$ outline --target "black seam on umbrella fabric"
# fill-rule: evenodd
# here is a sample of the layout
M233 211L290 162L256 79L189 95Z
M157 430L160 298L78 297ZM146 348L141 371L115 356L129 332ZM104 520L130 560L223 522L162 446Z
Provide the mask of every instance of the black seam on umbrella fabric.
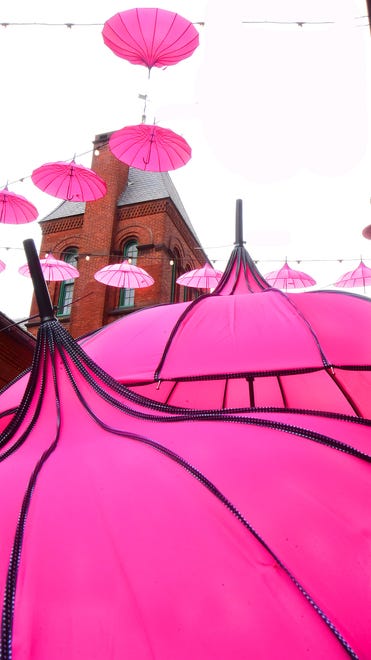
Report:
M57 447L61 429L60 400L54 361L53 339L50 335L47 341L49 345L53 378L53 384L55 389L56 421L56 431L54 440L48 448L42 454L33 471L24 496L17 524L15 536L9 563L3 605L1 633L0 660L12 660L12 641L15 601L18 573L21 557L24 534L28 511L39 474L48 459ZM29 424L26 434L27 436L33 425ZM46 351L44 351L44 360L46 363Z
M238 510L208 478L180 456L169 449L147 437L110 427L93 412L82 395L75 381L66 357L65 349L60 330L57 323L57 332L53 332L56 328L54 320L41 328L41 335L46 335L45 349L42 355L46 363L46 345L49 349L56 400L57 430L52 444L42 455L35 467L28 485L22 505L9 566L4 603L2 625L2 641L1 660L11 660L12 654L12 634L16 586L27 514L37 478L43 466L56 447L58 442L61 427L60 408L60 400L55 361L55 348L57 348L71 383L80 402L88 413L102 428L111 433L139 441L155 449L168 457L185 469L223 503L227 508L259 542L278 564L335 636L351 658L358 659L357 655L331 621L291 572ZM116 401L89 377L87 380L104 399L110 401L120 408L126 410L125 406ZM73 351L66 351L81 373L90 376L75 357ZM100 368L96 368L97 375L105 375ZM70 341L68 348L73 347L73 340ZM277 428L276 424L272 425L267 424L273 428ZM68 338L68 334L64 332L64 338ZM177 421L173 417L171 421ZM294 426L290 432L294 432ZM313 434L317 437L321 434Z

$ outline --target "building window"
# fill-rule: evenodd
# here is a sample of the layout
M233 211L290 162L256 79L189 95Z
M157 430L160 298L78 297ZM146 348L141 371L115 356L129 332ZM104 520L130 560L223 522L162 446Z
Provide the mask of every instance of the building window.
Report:
M132 265L136 265L137 261L138 253L138 243L136 239L132 239L124 243L123 254L124 259L129 261ZM119 301L119 308L129 308L134 306L135 302L135 289L130 289L124 288L120 290Z
M71 312L71 307L73 298L74 284L74 278L69 280L66 280L61 283L57 309L57 316L69 316ZM75 247L69 247L61 254L61 259L75 267L77 267L78 255L78 249Z

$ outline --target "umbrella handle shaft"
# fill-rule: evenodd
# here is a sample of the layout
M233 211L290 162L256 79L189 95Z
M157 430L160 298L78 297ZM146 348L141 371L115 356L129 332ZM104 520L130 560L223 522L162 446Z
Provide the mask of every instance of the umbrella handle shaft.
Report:
M237 198L236 203L236 225L235 242L235 246L242 247L244 243L243 238L243 228L242 205L242 200Z
M49 320L54 318L53 309L49 293L42 271L39 259L33 239L26 239L23 243L34 288L35 295L39 311L41 322Z

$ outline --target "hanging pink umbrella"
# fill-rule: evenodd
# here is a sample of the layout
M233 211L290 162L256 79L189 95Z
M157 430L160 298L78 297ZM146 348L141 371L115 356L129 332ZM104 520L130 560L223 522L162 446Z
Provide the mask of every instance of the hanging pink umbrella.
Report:
M273 271L263 276L265 279L271 286L285 290L295 288L300 288L309 287L316 284L316 281L309 275L301 271L295 270L289 267L287 260L284 265L279 270Z
M6 187L0 191L0 222L7 224L22 224L34 221L38 217L38 212L35 206L22 196L9 191L7 187Z
M143 170L159 172L164 172L176 169L186 164L191 157L191 149L185 140L171 130L154 125L141 124L125 127L113 133L109 140L109 147L113 154L120 160L132 167Z
M77 268L62 260L55 259L51 253L46 258L40 260L41 268L46 281L62 281L72 279L79 277L79 272ZM31 276L28 264L25 264L19 268L19 273L27 277Z
M111 324L77 344L54 318L46 305L29 382L19 409L0 437L0 597L3 604L2 631L2 660L17 660L18 649L27 660L96 660L109 657L194 659L303 658L334 660L370 658L369 616L371 601L368 577L370 573L371 429L369 388L364 386L371 369L369 331L362 328L354 341L353 325L369 317L371 301L333 292L315 292L284 296L264 283L242 245L237 245L216 291L189 304L163 306L130 315L126 320L137 319L136 332L130 345L125 321ZM83 348L124 364L135 348L138 360L127 363L127 370L143 368L139 349L151 357L161 345L162 355L158 371L183 373L188 360L207 357L188 382L200 392L198 376L209 365L203 381L207 392L220 372L238 382L238 358L248 390L267 396L274 380L282 401L259 408L242 402L234 409L182 407L136 395L101 368ZM198 350L198 339L215 327L212 338ZM348 377L348 366L357 356L361 362ZM351 410L335 412L341 397ZM315 394L324 408L311 407ZM267 372L267 349L274 362ZM345 397L342 377L350 387Z
M103 267L94 274L94 278L98 281L106 285L122 288L134 289L135 288L144 288L150 286L154 283L154 279L143 269L124 260L123 262L117 264L113 264Z
M352 288L357 287L363 287L365 292L365 288L367 285L371 285L371 268L367 267L361 259L359 264L355 270L347 272L338 279L334 284L335 286L340 287Z
M73 159L70 163L62 162L55 162L45 164L34 170L31 176L33 183L42 190L47 193L56 197L70 201L90 201L98 199L102 197L106 194L107 189L106 182L92 170L76 163Z
M117 55L127 60L133 64L140 64L149 68L173 65L190 56L199 44L199 35L193 24L179 15L173 12L155 8L137 8L118 13L108 20L105 24L102 32L104 43Z
M215 288L222 276L222 272L214 269L210 264L205 264L205 266L185 273L176 279L177 283L183 286L197 288L208 289Z

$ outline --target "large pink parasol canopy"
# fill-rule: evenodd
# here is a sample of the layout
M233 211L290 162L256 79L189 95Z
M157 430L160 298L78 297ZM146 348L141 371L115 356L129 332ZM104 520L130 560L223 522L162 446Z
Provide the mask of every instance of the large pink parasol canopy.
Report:
M33 171L31 177L34 184L45 192L58 198L70 201L91 201L96 200L104 196L107 191L107 186L103 179L92 170L72 160L70 163L61 161L50 163L46 163Z
M125 260L120 263L107 265L99 270L94 274L94 278L98 281L104 284L120 288L127 288L131 289L136 288L144 288L150 286L154 283L154 279L143 269Z
M137 8L118 13L106 21L102 32L104 43L117 55L127 60L131 63L143 65L149 68L173 65L192 55L199 44L199 35L192 23L174 12L156 8Z
M77 344L55 319L38 290L42 319L33 366L22 401L0 438L0 493L2 500L0 523L0 589L3 595L2 660L96 659L104 657L205 659L286 658L338 659L370 657L369 615L371 602L370 586L371 407L369 394L371 363L369 332L359 325L371 316L369 299L339 292L284 293L268 286L238 240L217 290L192 302L144 310L106 327ZM156 380L160 398L139 396L134 383L125 388L116 376ZM216 406L214 382L235 388L235 396ZM168 384L190 386L168 402L161 400ZM0 396L1 411L10 400L8 387ZM361 329L354 341L354 325Z
M276 287L283 290L309 287L315 285L316 281L309 275L303 272L291 268L286 261L284 265L279 269L264 275L265 280L273 287Z
M191 149L187 142L180 136L169 129L160 127L156 125L139 124L125 127L113 133L109 140L109 148L117 158L130 166L141 170L163 172L174 170L186 164L191 157Z
M6 224L25 224L33 221L38 217L38 212L35 206L24 197L10 191L6 187L0 191L0 222Z

